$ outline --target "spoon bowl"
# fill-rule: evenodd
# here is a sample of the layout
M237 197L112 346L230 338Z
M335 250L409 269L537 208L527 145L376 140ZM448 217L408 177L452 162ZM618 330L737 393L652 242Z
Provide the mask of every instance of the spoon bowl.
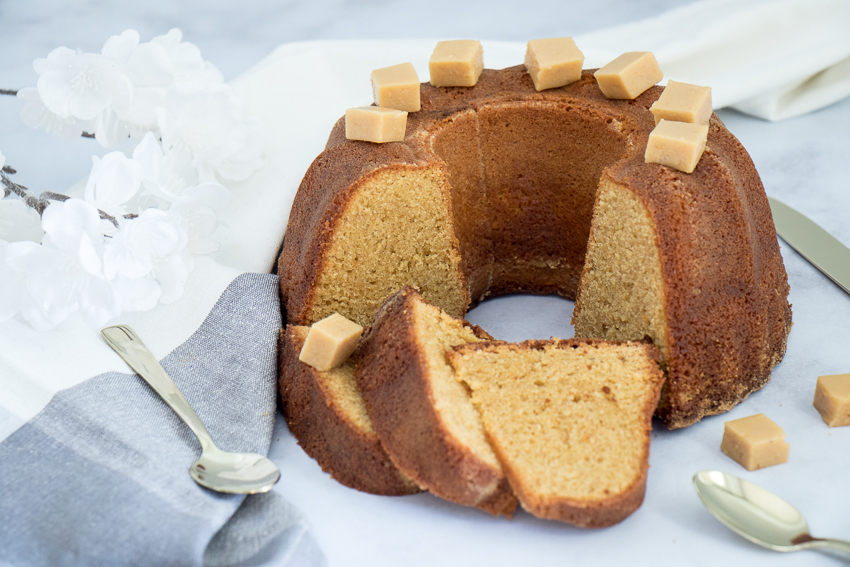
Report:
M105 340L160 396L184 422L198 438L202 448L202 456L189 468L190 476L200 485L219 492L252 494L268 492L280 478L279 468L269 459L256 453L239 453L227 452L216 447L203 423L153 355L133 330L128 325L117 325L100 330Z
M833 539L815 538L810 535L807 522L797 509L780 497L752 483L728 473L704 470L696 474L692 480L700 498L711 513L725 525L743 537L754 543L776 551L787 552L820 547L829 547L850 553L850 542Z
M264 456L254 453L237 453L225 452L213 446L203 452L201 456L189 469L191 477L200 485L220 492L233 493L257 493L266 492L280 479L280 470L274 463Z

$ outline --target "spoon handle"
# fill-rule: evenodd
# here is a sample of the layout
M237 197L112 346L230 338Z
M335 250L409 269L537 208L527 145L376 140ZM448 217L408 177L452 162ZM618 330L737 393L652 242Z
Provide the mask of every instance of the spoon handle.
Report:
M172 409L197 437L204 450L214 445L210 436L203 423L156 359L134 331L128 325L118 325L102 329L101 334L105 340L127 363L134 370L141 376Z
M828 538L824 538L817 541L821 544L817 547L827 547L844 552L850 554L850 542L842 540Z

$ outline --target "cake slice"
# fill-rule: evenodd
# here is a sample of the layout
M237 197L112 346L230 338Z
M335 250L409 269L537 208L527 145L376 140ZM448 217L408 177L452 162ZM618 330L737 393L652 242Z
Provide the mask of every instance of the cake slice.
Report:
M647 343L615 343L599 340L553 339L514 344L497 341L457 346L447 355L460 380L469 386L473 403L480 412L487 437L499 459L523 508L538 517L558 520L584 527L604 527L620 522L640 506L645 493L652 415L658 401L663 382L658 349Z
M350 359L342 365L327 371L320 371L298 360L310 327L289 325L280 334L280 391L283 413L290 430L306 453L316 460L322 469L343 485L365 492L381 495L404 495L421 491L417 484L404 475L394 466L381 446L373 428L362 398L354 380L354 366Z
M466 388L456 380L445 353L453 346L474 343L491 338L486 332L425 302L415 288L406 287L387 300L376 314L372 327L363 338L357 357L356 379L378 436L394 464L418 484L440 497L464 505L477 507L492 514L510 516L516 508L517 502L500 463L486 439L478 413L473 406Z

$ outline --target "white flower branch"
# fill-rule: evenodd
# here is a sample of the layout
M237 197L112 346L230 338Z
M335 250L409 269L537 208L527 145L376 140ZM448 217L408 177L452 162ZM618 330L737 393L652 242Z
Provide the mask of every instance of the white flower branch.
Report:
M196 46L182 41L181 31L174 29L143 44L132 29L108 39L99 55L59 47L32 65L39 76L36 88L0 89L0 94L18 97L26 102L21 115L24 123L68 139L90 137L108 149L131 138L136 143L130 154L117 151L93 159L82 199L48 191L38 195L8 177L15 173L0 152L0 181L4 190L0 210L0 323L19 316L37 330L51 330L77 311L94 326L101 326L124 311L143 311L179 299L194 264L193 256L216 251L217 211L229 203L231 193L219 180L244 180L261 167L264 142L258 123L242 115L242 104L211 63L204 61Z
M48 191L42 192L38 197L30 190L25 186L16 183L7 177L7 174L14 174L18 172L10 166L4 166L0 172L0 180L4 187L4 199L13 193L22 199L27 206L33 209L41 216L43 216L44 211L51 201L60 202L66 201L71 198L66 195ZM113 216L103 211L98 209L99 217L112 223L117 228L119 228L118 220ZM122 218L129 219L136 218L138 214L125 214Z

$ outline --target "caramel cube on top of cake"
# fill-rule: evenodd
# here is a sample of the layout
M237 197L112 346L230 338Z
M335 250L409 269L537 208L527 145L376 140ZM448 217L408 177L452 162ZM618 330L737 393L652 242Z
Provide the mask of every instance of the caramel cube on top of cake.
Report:
M347 139L381 143L404 140L406 128L407 112L394 109L372 106L358 107L346 110L345 120L346 134Z
M813 404L829 427L844 426L850 425L850 374L824 375L818 378Z
M669 121L662 119L650 134L645 153L645 162L665 165L686 173L692 173L696 167L704 151L707 139L708 125Z
M299 360L321 371L327 371L340 365L346 361L355 349L364 327L335 312L330 316L315 323L311 326L299 356Z
M451 41L439 41L429 61L430 82L433 87L471 87L475 85L483 70L483 49L479 40L453 40Z
M594 74L600 88L605 96L610 99L634 99L648 89L657 83L663 78L663 74L652 52L628 52L621 55L598 70Z
M565 86L576 81L581 78L584 55L576 46L572 38L568 37L530 40L528 43L525 58L525 65L537 91Z
M708 124L712 113L711 88L678 82L670 80L660 97L650 108L655 118L656 125L662 119L666 120L700 124Z
M721 447L722 451L749 471L755 470L787 462L789 453L789 444L785 442L784 430L762 413L747 417L726 422Z
M375 104L380 107L388 108L410 112L420 111L420 81L413 65L409 62L374 70L371 74L371 81Z

